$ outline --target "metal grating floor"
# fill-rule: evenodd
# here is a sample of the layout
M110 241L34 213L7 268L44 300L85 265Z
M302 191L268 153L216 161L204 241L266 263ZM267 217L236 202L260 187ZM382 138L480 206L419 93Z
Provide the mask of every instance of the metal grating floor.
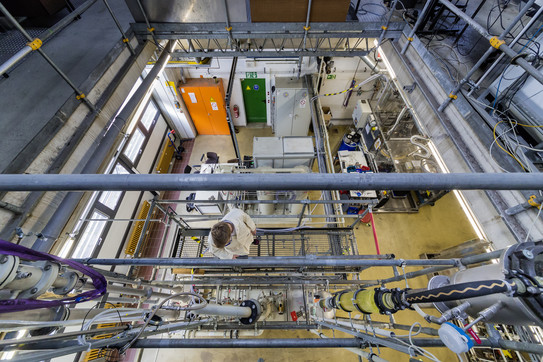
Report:
M355 238L352 230L348 229L303 229L298 231L283 233L267 233L259 234L260 244L251 246L249 257L250 256L256 257L261 256L303 256L307 255L324 256L358 255ZM199 236L189 236L191 230L186 230L185 235L181 237L173 256L179 258L214 257L207 251L207 234L199 232Z
M19 31L15 30L8 30L4 33L0 33L0 63L4 63L6 61L17 52L23 48L28 41ZM38 37L49 28L42 27L34 27L32 28L25 28L26 31L34 38Z

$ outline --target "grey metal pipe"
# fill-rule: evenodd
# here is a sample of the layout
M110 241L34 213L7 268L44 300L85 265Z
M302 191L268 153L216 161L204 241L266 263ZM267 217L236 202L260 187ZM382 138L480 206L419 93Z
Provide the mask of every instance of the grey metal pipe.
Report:
M139 104L151 87L156 77L170 58L170 53L175 45L175 41L170 41L162 53L158 60L129 100L115 118L111 124L97 140L89 151L93 153L81 171L82 174L93 174L97 172L106 157L115 143L120 132L131 117ZM36 240L32 248L39 251L48 252L51 247L62 231L66 223L70 218L81 199L82 194L78 193L68 193L57 208L46 226L42 231L43 237ZM92 175L78 175L84 178Z
M499 258L503 253L506 249L499 249L501 250L497 250L487 253L479 254L466 257L460 259L460 263L467 266L468 265L475 264Z
M156 46L160 48L160 45L156 37L154 32L154 28L150 25L146 12L141 2L141 0L136 0L136 1L143 16L145 22L147 26L147 30L150 32L154 42Z
M234 317L243 318L251 316L252 311L250 307L245 307L226 305L212 304L208 304L203 308L195 311L194 313L199 315L222 316L230 316Z
M94 191L111 190L134 191L152 190L156 191L173 190L195 191L204 190L253 191L262 190L381 190L478 190L532 190L543 189L543 174L537 173L473 173L439 174L383 173L349 174L326 174L315 173L311 174L132 174L127 175L107 174L0 174L0 191ZM100 161L91 162L96 170ZM84 172L89 172L91 167L85 167ZM106 152L100 149L96 153L101 154Z
M68 77L52 60L40 47L35 50L45 59L76 93L76 94L92 111L96 111L95 106L85 97L83 93ZM2 12L13 26L22 33L25 38L30 42L35 41L9 12L4 5L0 3L0 12Z
M356 338L333 338L324 340L319 338L309 339L304 338L288 339L190 339L154 339L140 339L134 343L133 348L320 348L361 347L362 341Z
M98 0L88 0L80 6L50 28L46 30L43 34L41 38L42 42L44 42L48 39L71 23L75 18L79 16L84 12L92 5ZM32 47L26 46L22 49L0 66L0 75L4 74L8 70L25 56L32 51Z
M399 0L394 0L391 5L391 8L386 20L379 37L376 48L379 48L381 44L390 23L391 18L396 8L398 1Z
M121 25L118 20L109 4L107 0L103 0L104 3L107 9L115 23L121 34L123 39L122 38L123 41L127 46L129 50L132 55L135 55L135 51L131 45L129 40Z
M427 0L422 10L419 15L415 24L408 36L407 40L402 49L401 52L402 56L405 53L415 34L418 29L422 23L423 20L426 14L429 10L430 6L433 2L432 0Z
M92 265L130 265L153 266L175 266L210 268L233 267L300 267L353 267L376 266L429 266L433 265L450 266L455 266L456 262L452 259L390 260L346 259L330 259L306 257L251 257L246 259L232 259L198 258L150 258L128 259L101 259L97 258L77 259L71 259L79 262Z
M184 203L193 203L197 204L201 203L206 204L217 204L215 203L224 204L303 204L307 205L318 204L365 204L373 202L374 199L362 200L364 199L346 200L311 200L307 199L293 200L237 200L230 199L226 200L157 200L157 204ZM143 221L143 219L121 219L125 221ZM157 222L161 220L153 220Z
M447 0L439 0L442 4L446 6L449 10L462 19L487 39L489 40L494 37L492 37L485 28L472 19L453 4ZM516 64L520 66L529 74L536 79L539 83L543 84L543 73L540 72L526 60L522 58L516 58ZM501 51L511 58L517 57L517 53L507 45L505 43L498 47L500 51Z
M1 65L0 66L0 75L4 74L6 72L28 54L32 52L32 48L30 46L26 45L23 49L20 50L11 57Z
M476 63L468 72L459 83L455 87L450 94L438 109L439 112L443 111L466 82L468 82L473 74L477 71L488 58L491 55L496 51L496 47L490 46L480 59ZM503 40L510 33L513 28L522 18L525 15L535 2L535 0L529 0L526 4L519 12L515 18L511 22L502 32L498 37L499 40Z
M511 47L517 43L537 20L543 12L543 7L540 7L536 13L519 33L511 42L509 45ZM505 56L504 54L501 54L479 79L475 85L467 94L470 95L479 87L484 80L486 78Z

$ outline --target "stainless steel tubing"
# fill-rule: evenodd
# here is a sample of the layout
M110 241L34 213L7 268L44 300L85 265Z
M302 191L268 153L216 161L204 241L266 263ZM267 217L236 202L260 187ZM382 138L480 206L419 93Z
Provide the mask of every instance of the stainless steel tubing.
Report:
M111 124L91 149L92 153L88 161L82 169L81 173L86 174L92 174L96 173L111 149L114 146L118 136L125 124L131 117L135 110L154 82L158 74L170 58L170 54L176 42L170 41L153 67L129 100L115 118ZM68 193L59 205L46 226L42 231L44 238L38 238L33 245L33 249L47 253L62 231L67 221L71 216L83 195L79 193ZM78 175L84 178L92 175Z
M177 266L211 268L232 267L354 267L377 266L426 266L430 265L451 266L455 266L456 262L452 259L390 260L345 259L332 259L305 257L253 257L245 259L226 259L204 258L150 258L128 259L100 259L96 258L80 259L72 259L72 260L91 265L132 265L155 266Z
M490 41L492 37L485 28L472 19L466 14L448 0L439 0L440 2L456 15L461 18L478 32ZM517 58L515 61L517 65L521 66L526 72L532 76L539 82L543 85L543 74L539 71L527 61L522 58ZM498 49L511 58L517 57L517 53L506 44L502 44Z
M247 191L278 190L342 190L346 189L363 190L469 190L535 190L543 188L543 173L469 173L447 174L376 173L354 174L328 174L314 173L312 174L136 174L125 175L103 174L8 174L0 175L0 191L93 191L110 190L133 191L149 191L182 190L186 191L211 190Z
M252 313L251 308L247 307L233 306L229 305L207 304L204 308L194 311L195 314L203 315L218 316L229 316L241 318L249 317Z

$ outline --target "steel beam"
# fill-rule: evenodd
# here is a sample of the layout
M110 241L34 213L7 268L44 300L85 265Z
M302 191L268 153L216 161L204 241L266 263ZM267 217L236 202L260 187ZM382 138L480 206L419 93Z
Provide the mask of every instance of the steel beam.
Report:
M214 23L151 23L156 37L160 39L229 39L229 32L225 29L224 22ZM231 33L234 39L254 39L291 38L295 37L303 39L305 22L293 23L255 23L235 22L231 23L232 29ZM378 38L382 31L382 22L342 22L332 23L320 22L311 24L311 32L307 33L307 38L340 38L344 37L361 38ZM400 38L405 22L390 22L387 31L387 38ZM131 25L136 35L145 36L149 34L145 23L132 23Z
M543 173L475 173L439 174L385 173L345 174L327 174L313 173L311 174L129 174L125 175L109 174L6 174L0 175L0 191L95 191L110 190L133 191L152 191L181 190L186 191L209 190L248 191L267 190L426 190L533 190L543 189Z
M345 57L350 57L365 56L369 54L369 51L362 49L350 50L336 49L338 50L329 49L307 50L277 50L273 49L253 50L227 50L223 51L216 49L217 50L203 51L175 51L173 54L173 60L189 57L244 57L267 58L288 57L311 56L322 56Z

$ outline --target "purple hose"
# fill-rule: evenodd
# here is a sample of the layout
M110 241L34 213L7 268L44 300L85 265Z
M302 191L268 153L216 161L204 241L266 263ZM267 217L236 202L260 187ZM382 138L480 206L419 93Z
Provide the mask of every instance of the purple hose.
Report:
M9 312L22 311L31 309L57 307L57 306L83 302L102 296L107 291L107 281L102 275L91 268L80 263L65 259L49 254L36 251L4 240L0 240L0 254L17 256L22 259L35 261L42 260L58 262L69 266L73 269L83 273L91 278L95 289L84 292L74 297L48 301L44 300L24 299L0 300L0 313Z

